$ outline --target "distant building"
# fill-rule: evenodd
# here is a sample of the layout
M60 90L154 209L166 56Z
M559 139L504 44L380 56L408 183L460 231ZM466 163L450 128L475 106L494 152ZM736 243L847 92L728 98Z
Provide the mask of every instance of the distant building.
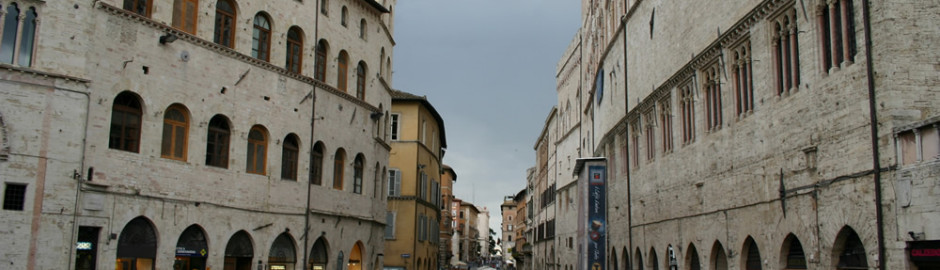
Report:
M439 226L440 230L440 240L439 259L441 268L450 269L452 258L456 256L454 250L454 236L456 235L457 223L457 218L459 207L459 203L454 203L456 198L453 193L454 184L457 180L457 175L454 169L444 164L444 170L441 176L441 194L442 198L441 217Z
M385 237L385 269L437 269L439 264L441 206L443 205L441 191L441 180L445 169L441 162L446 148L444 121L426 98L401 91L393 90L390 120L391 151L389 160L388 205L388 225Z

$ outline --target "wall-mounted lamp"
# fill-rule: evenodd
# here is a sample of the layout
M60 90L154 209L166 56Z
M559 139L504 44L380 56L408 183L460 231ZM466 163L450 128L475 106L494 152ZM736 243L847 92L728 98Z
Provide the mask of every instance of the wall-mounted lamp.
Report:
M418 167L418 169L423 169L427 166L424 164L419 164Z
M373 120L377 120L383 116L383 113L381 112L373 112L370 114L370 118Z
M165 35L159 37L159 43L162 44L168 44L173 42L178 39L178 37L170 33L166 33Z

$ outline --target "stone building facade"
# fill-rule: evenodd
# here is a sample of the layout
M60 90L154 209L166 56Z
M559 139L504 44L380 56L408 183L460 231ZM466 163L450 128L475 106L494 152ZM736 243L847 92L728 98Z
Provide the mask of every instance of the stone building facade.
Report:
M583 1L583 25L576 41L586 65L581 70L580 100L580 152L559 149L555 156L604 157L608 160L608 269L932 269L937 267L935 252L940 246L935 205L940 146L938 134L937 51L930 48L940 43L940 31L926 26L937 23L940 6L921 2L848 0L747 0L670 3L654 0L626 1L624 6L597 1ZM560 263L558 267L532 269L583 269L584 265ZM570 98L559 89L559 103ZM556 258L562 262L578 262L577 258Z
M0 1L5 19L3 29L0 113L3 145L0 166L4 192L0 239L9 243L0 256L0 263L14 269L381 269L386 208L385 189L389 151L388 116L391 80L393 0L313 0L280 2L245 0L149 0L53 1Z

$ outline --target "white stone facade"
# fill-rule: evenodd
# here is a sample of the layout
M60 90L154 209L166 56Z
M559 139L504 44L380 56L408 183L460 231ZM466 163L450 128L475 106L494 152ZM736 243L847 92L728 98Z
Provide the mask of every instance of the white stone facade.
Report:
M607 269L667 269L673 265L681 269L717 269L785 268L830 269L846 266L891 269L931 269L937 265L920 259L938 244L936 198L938 138L937 50L929 49L940 43L940 31L926 26L937 23L940 5L902 1L800 1L754 0L669 3L655 0L627 1L624 8L588 0L583 3L584 24L571 48L579 44L586 67L582 69L580 94L584 96L579 132L583 152L559 146L571 139L558 139L559 172L567 155L607 157L609 173ZM572 252L559 252L558 267L532 269L584 269ZM559 81L559 106L571 99ZM602 92L593 72L604 69ZM870 25L871 46L866 45L866 25ZM567 51L559 63L559 68L572 56ZM719 89L720 97L713 99L709 89ZM691 114L688 131L682 118ZM547 259L536 251L534 261ZM722 103L710 109L711 99ZM558 249L566 244L556 239ZM689 114L682 110L689 103Z
M0 239L8 243L0 256L0 264L11 269L113 269L119 256L127 258L140 269L171 269L184 260L194 268L228 269L232 267L304 269L303 258L329 269L380 269L386 208L384 185L389 153L387 126L391 81L393 0L377 2L371 0L231 1L235 11L233 43L230 47L215 43L218 0L182 1L195 4L195 31L188 33L175 25L174 0L146 0L146 11L139 14L123 8L128 1L22 1L0 1L3 10L16 4L23 13L31 7L39 14L31 63L0 64L0 119L3 145L0 149L0 180L6 186L26 185L22 210L0 211ZM114 146L115 102L119 95L136 97L140 114L135 146L129 152ZM186 120L181 157L168 159L163 150L166 111L181 107ZM138 251L121 250L126 225L144 220L153 230L154 254L129 256ZM229 134L223 166L207 165L209 128L216 116L226 119ZM270 61L253 58L253 18L260 14L269 19ZM289 29L301 29L300 72L287 70ZM188 228L196 228L206 251L202 256L187 254L181 237ZM317 40L328 42L324 82L315 79ZM322 146L321 183L309 184L314 144ZM233 235L248 233L249 251L233 255ZM347 54L347 91L339 90L340 50ZM247 148L256 138L253 131L262 131L261 148ZM284 153L288 139L298 146L292 156ZM94 265L76 264L89 254L94 254ZM361 81L356 68L361 61L367 67ZM357 95L357 84L362 81L364 94ZM326 14L320 13L320 3L327 3ZM338 172L343 183L333 185ZM294 176L282 177L285 170L294 172ZM249 161L263 160L250 169ZM310 216L305 217L309 197ZM303 232L309 220L309 236ZM344 10L347 24L340 23ZM176 38L164 44L169 34Z

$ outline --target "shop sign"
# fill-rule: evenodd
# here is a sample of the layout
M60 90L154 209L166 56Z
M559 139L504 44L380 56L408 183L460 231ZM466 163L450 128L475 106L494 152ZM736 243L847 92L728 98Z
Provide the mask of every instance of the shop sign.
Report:
M77 242L76 249L79 250L92 250L92 248L93 246L91 242Z
M920 241L916 242L910 242L908 248L910 257L912 261L917 262L940 262L940 241Z
M176 252L176 256L189 257L205 257L208 253L205 248L198 251L194 250L190 250L185 247L177 247Z

